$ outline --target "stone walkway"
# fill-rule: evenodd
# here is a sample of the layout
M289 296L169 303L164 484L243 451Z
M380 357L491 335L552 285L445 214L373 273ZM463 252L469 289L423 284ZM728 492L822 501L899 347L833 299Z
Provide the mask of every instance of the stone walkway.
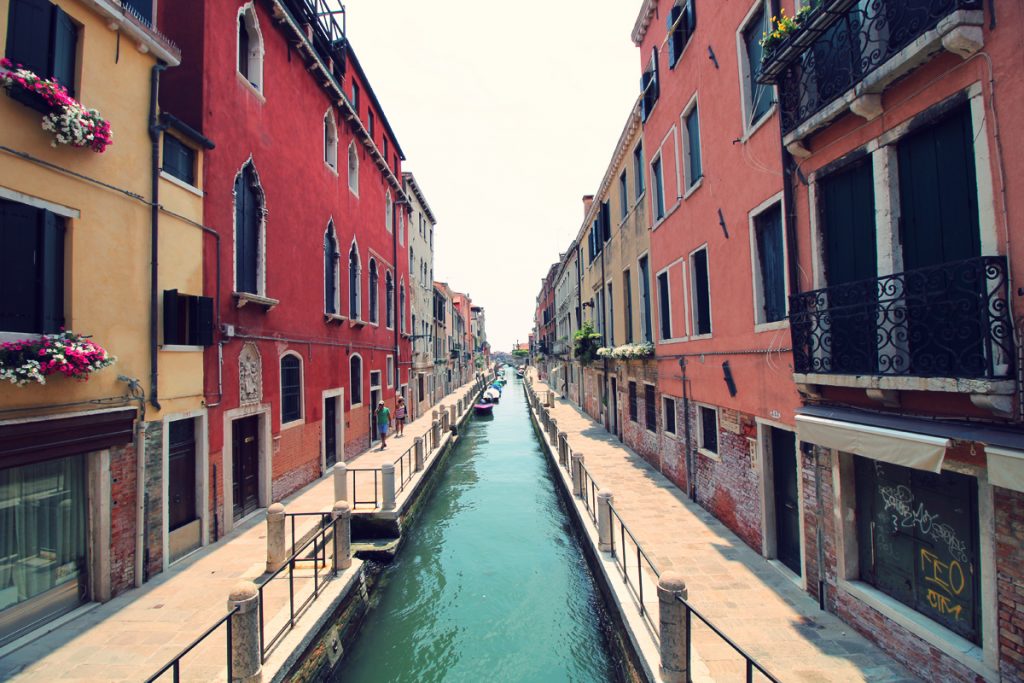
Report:
M92 605L89 611L0 659L0 680L144 681L227 612L227 597L232 587L242 579L261 583L266 561L266 517L262 512L251 517L225 537L183 559L139 589L130 590L103 605ZM182 661L181 680L198 681L225 680L225 634L222 626ZM431 416L429 412L406 426L406 436L391 442L387 450L372 449L347 462L349 467L372 468L395 459L419 436L430 430ZM330 511L334 502L334 485L330 473L283 501L288 512ZM288 581L280 577L272 588L267 589L266 620L268 625L287 619ZM308 565L297 571L296 592L301 592L311 580L312 568ZM473 386L468 382L441 401L446 405L466 396ZM352 567L333 580L342 582L362 565L354 559ZM170 671L161 680L171 681Z
M584 464L600 490L613 492L613 505L660 572L671 569L682 573L688 587L688 601L717 627L747 651L780 681L869 681L873 683L914 681L910 673L837 617L819 609L817 602L699 505L689 500L681 490L569 401L557 398L550 413L566 436L571 450L584 455ZM711 680L744 680L743 660L734 650L703 625L694 628L694 644ZM657 601L652 584L645 584L644 607L655 611L653 622L657 624ZM531 369L534 390L542 396L548 388ZM635 552L630 544L630 570L635 573ZM619 545L619 525L612 525Z

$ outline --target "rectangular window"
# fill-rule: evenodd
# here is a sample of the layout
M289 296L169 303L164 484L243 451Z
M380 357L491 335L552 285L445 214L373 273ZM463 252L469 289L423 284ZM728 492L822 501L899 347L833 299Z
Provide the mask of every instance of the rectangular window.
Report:
M620 212L620 219L624 220L627 216L629 207L628 202L627 171L623 170L619 178L619 190Z
M692 279L691 296L691 309L693 313L693 327L695 335L704 335L712 333L711 318L707 250L703 248L690 255L690 267Z
M387 386L392 388L395 384L396 379L394 375L395 369L394 360L392 356L387 356L386 361L386 366Z
M645 191L645 165L642 142L634 149L633 156L635 196L638 199Z
M420 373L417 378L418 396L418 401L423 401L426 397L425 393L424 378L424 374Z
M375 117L374 113L371 109L368 113L368 133L371 139L374 139L375 133Z
M981 644L980 562L978 536L978 480L967 475L946 471L934 473L854 456L857 540L861 580L972 642Z
M604 243L605 242L609 241L612 235L611 230L611 221L610 217L611 213L610 208L610 200L606 200L601 203L599 215L599 223Z
M649 271L648 258L645 256L639 259L640 296L643 342L651 343L653 339Z
M763 49L760 43L766 32L770 31L765 10L763 4L754 14L742 31L742 41L745 53L745 62L741 64L745 97L746 123L748 128L757 122L767 113L774 101L774 92L772 86L758 83L757 79L762 61Z
M358 117L359 111L359 106L360 90L357 82L353 78L352 87L352 105Z
M786 315L785 264L781 203L777 203L754 218L757 281L760 287L756 312L756 322L767 323L784 320Z
M656 418L657 414L657 409L655 391L655 387L649 384L645 384L645 423L646 429L652 432L656 432L657 428Z
M301 362L293 355L285 355L281 361L281 425L302 419L301 378Z
M611 347L615 345L614 324L615 317L614 312L613 285L610 282L607 286L607 292L606 296L607 302L607 315L606 319L607 323L607 331L608 343Z
M700 144L700 131L697 105L695 101L692 108L685 116L686 135L684 140L685 168L686 175L685 180L688 189L694 186L702 177L702 168Z
M710 453L718 454L718 413L716 409L702 406L698 406L700 434L699 442L701 449Z
M213 299L209 297L181 294L176 290L163 290L163 333L164 345L177 346L211 346L213 342Z
M75 95L75 85L78 27L66 12L46 0L10 0L5 57L45 79L54 79L67 88L70 94ZM37 100L15 98L35 108ZM17 89L12 89L12 94L22 92Z
M658 58L657 48L653 48L651 60L642 75L641 83L642 99L641 105L642 115L642 120L646 122L659 97Z
M64 246L65 220L52 212L19 203L0 199L0 244L4 245L0 253L0 331L7 332L40 334L57 333L64 323Z
M661 273L657 276L658 286L659 305L660 339L664 341L672 338L670 298L669 279L667 271Z
M665 202L662 165L660 157L653 161L651 166L652 172L652 182L654 190L654 213L656 221L665 217Z
M668 31L668 59L670 68L674 67L693 34L696 26L695 7L695 0L679 0L671 9L667 17Z
M195 168L196 164L196 151L175 137L165 133L163 137L163 149L162 170L172 176L192 186L196 186Z
M625 325L626 343L633 343L633 323L632 292L631 273L628 269L624 272L623 279L624 303L624 319Z
M674 435L676 434L676 403L675 399L668 397L663 397L663 432Z
M371 389L379 389L381 384L381 371L370 371L370 385Z
M629 419L633 422L637 422L638 418L638 404L637 387L636 382L630 381L628 385L628 397Z
M385 136L383 139L383 148L382 155L384 158L386 165L389 151L388 139Z

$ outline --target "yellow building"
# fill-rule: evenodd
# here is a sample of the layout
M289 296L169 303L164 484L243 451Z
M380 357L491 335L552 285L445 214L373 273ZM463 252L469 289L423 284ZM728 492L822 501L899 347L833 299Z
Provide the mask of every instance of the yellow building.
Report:
M203 240L212 239L202 227L201 156L209 141L154 107L160 70L180 63L179 50L152 27L155 0L0 0L0 37L4 57L42 79L56 79L84 106L97 109L109 124L114 142L103 151L72 144L42 126L46 112L74 113L75 107L31 94L33 77L7 68L0 105L0 342L8 342L0 357L0 469L0 645L85 602L107 600L202 542L206 535L205 470L206 429L203 376L203 348L212 342L212 302L203 298ZM40 344L62 328L87 336L117 359L112 365L90 373L84 382L56 373L18 387L7 379L26 364L26 347L45 364L63 362ZM175 478L188 480L188 491L174 491Z

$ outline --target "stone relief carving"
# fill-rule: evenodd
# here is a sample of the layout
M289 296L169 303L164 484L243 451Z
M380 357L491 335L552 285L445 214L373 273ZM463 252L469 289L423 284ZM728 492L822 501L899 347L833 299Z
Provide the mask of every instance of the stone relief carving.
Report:
M239 357L239 392L241 404L259 403L262 399L262 370L261 357L255 344L247 343L243 347Z

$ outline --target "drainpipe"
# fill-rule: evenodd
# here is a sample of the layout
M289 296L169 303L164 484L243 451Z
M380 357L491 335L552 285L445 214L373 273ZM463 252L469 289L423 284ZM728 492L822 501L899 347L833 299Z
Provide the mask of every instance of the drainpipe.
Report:
M687 384L686 367L687 362L685 357L680 357L678 362L681 370L682 393L684 413L685 464L687 479L688 494L691 500L696 502L694 474L695 471L693 459L688 392Z
M164 62L158 60L151 70L151 85L148 128L151 141L151 261L150 284L150 359L151 367L149 403L159 411L161 407L158 401L158 295L159 219L159 144L161 128L157 118L157 103L159 87L159 74L168 67Z
M393 205L391 221L394 228L392 232L392 242L393 250L392 261L394 269L392 299L391 304L393 308L394 360L393 364L395 400L396 410L400 387L400 357L399 353L400 339L400 331L402 322L398 318L402 313L399 306L400 286L397 250L398 231L402 229L396 219L399 205L404 204L406 200L398 198Z
M606 241L601 252L601 272L602 276L601 285L601 302L602 307L601 316L604 323L605 330L607 330L609 323L607 314L610 308L607 304L606 273L605 272L605 249L607 245ZM602 392L603 400L605 411L605 425L606 431L610 431L611 421L609 411L610 407L608 397L608 359L605 355L602 360L603 369ZM607 338L602 340L607 342ZM602 234L604 229L602 225Z

